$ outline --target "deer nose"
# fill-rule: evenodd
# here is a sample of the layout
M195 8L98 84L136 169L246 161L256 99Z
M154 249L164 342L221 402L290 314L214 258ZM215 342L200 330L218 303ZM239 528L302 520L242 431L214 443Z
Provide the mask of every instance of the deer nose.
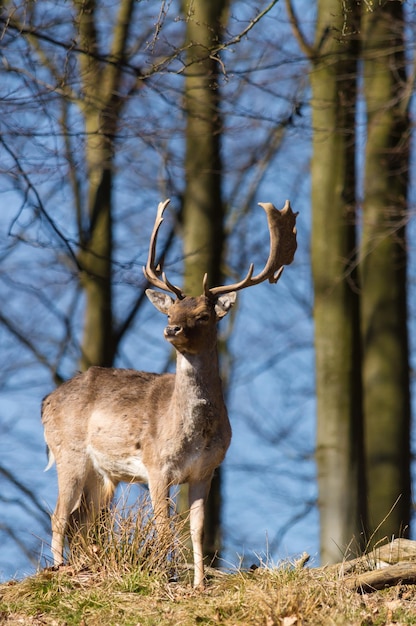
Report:
M180 333L182 332L182 327L177 325L170 325L165 328L165 329L164 333L166 337L174 337Z

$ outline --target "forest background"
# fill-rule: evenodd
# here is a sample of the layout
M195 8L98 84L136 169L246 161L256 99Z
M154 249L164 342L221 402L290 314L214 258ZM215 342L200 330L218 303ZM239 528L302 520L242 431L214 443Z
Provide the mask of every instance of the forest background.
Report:
M232 447L214 485L207 531L207 553L220 549L224 566L290 557L307 550L316 562L341 560L345 551L356 552L371 539L411 532L411 367L414 360L414 187L412 161L415 14L412 2L281 1L267 2L152 2L75 0L71 2L5 2L2 7L1 166L1 292L0 333L3 357L0 372L1 579L22 576L49 561L49 516L56 498L55 476L41 473L46 463L40 416L41 399L58 383L92 364L158 371L172 369L171 355L162 335L164 320L145 304L142 270L157 203L170 196L171 206L163 249L170 279L199 294L205 270L214 284L243 276L251 262L262 268L268 251L267 227L258 201L271 201L280 209L287 197L298 214L298 254L277 285L261 285L240 294L236 313L222 330L221 357L233 432Z

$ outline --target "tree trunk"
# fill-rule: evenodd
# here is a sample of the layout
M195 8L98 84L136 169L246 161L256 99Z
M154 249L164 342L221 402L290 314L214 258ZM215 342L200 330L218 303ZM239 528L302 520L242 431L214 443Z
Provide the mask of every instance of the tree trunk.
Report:
M113 63L103 63L99 57L98 32L95 0L74 0L79 28L80 48L86 52L79 57L84 99L79 103L84 114L86 134L85 154L88 182L87 206L86 211L79 211L79 225L81 248L78 257L81 268L81 284L85 292L85 315L80 368L85 370L92 365L112 366L116 349L114 338L112 300L112 254L113 250L112 195L112 186L114 163L114 150L113 143L122 106L124 101L120 87L123 75L122 63L125 53L134 0L121 0L116 22L113 27L110 58Z
M85 303L84 326L80 364L81 371L85 371L92 365L111 366L114 360L112 301L112 229L111 172L102 170L102 179L96 188L91 187L93 217L86 246L79 255L79 260L82 267L81 283L85 292Z
M220 108L220 94L218 82L219 64L212 52L221 40L224 16L228 5L228 0L201 1L185 0L183 8L187 23L186 41L187 45L185 92L186 130L186 149L185 164L186 186L183 201L183 223L185 266L184 289L187 294L198 295L202 292L202 280L207 272L209 285L220 284L224 237L224 210L221 191L222 171L220 152L220 143L222 128ZM220 548L221 488L221 476L219 468L214 477L206 510L204 549L211 562L215 559ZM186 510L184 489L179 502L180 509Z
M218 284L221 279L221 263L224 236L223 223L224 213L221 190L222 170L220 151L220 143L222 128L220 108L220 92L218 83L219 63L211 53L212 48L221 41L223 15L228 4L227 0L201 1L187 0L184 5L184 12L187 18L187 33L186 37L188 46L185 91L185 108L187 116L185 169L186 183L183 206L184 245L185 263L185 287L188 294L199 295L202 291L202 277L207 271L209 284Z
M313 132L312 183L312 239L311 243L312 267L315 295L314 311L315 331L317 412L317 457L320 522L321 559L323 564L338 562L352 541L352 551L358 548L365 521L362 419L362 395L360 369L359 297L356 276L355 119L358 44L352 36L341 42L335 34L346 28L339 0L319 0L316 29L314 63L311 71ZM347 15L351 32L356 32L359 17L357 3L351 1Z
M402 2L390 1L366 13L363 22L364 87L367 117L367 134L363 213L363 223L360 266L362 299L363 376L369 519L373 542L381 538L408 534L410 515L410 404L406 290L406 259L407 255L405 229L407 218L407 197L410 129L405 89L406 84L403 33L404 27Z

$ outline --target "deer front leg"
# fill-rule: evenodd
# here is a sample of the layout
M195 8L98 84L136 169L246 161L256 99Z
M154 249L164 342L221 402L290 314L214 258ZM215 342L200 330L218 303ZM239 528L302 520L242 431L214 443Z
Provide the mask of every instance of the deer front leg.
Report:
M165 552L167 557L173 546L173 537L169 522L169 486L165 479L159 474L149 476L148 483L153 512L159 545L161 549Z
M194 588L204 588L204 573L203 548L205 504L209 491L211 482L211 478L208 480L189 484L189 498L190 520L190 529L194 560Z

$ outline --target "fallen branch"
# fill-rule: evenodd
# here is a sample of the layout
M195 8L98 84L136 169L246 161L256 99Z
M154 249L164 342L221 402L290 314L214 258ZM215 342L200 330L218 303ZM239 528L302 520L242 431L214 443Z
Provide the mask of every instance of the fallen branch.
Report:
M367 593L400 584L416 584L416 541L404 539L397 539L389 543L376 548L369 553L351 561L346 561L338 565L340 576L344 577L345 584L348 588Z
M355 589L360 592L367 593L400 584L416 584L416 563L404 562L389 566L382 569L370 571L349 577L345 579L346 586L351 589Z

